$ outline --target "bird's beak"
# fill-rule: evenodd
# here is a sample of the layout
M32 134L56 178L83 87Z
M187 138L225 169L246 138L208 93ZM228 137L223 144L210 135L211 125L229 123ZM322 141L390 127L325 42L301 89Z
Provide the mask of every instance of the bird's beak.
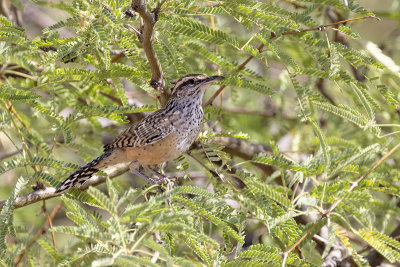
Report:
M213 75L215 76L210 76L204 79L203 83L209 83L213 82L217 80L219 80L226 79L222 76L218 75Z

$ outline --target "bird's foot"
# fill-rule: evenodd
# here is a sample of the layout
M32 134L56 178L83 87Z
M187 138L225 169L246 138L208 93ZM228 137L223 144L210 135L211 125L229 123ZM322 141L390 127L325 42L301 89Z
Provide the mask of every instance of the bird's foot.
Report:
M157 183L155 184L160 184L164 182L164 181L168 179L167 177L151 168L147 166L146 166L144 167L143 167L145 171L147 171L152 174L152 179Z
M135 161L134 161L130 163L129 168L132 173L143 178L149 183L153 185L162 183L161 182L161 179L154 179L153 176L151 177L148 176L139 169L139 166L137 162Z

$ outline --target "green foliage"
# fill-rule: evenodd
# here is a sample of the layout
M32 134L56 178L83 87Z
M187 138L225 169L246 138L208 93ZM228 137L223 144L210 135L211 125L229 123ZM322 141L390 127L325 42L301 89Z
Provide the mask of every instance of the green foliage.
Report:
M67 209L67 215L77 226L59 226L51 228L53 232L74 235L84 242L91 242L97 245L79 251L74 256L74 260L92 254L96 254L107 260L111 264L122 262L150 262L152 251L160 251L160 262L173 262L177 264L181 261L183 256L188 253L193 253L210 266L216 256L209 253L222 245L203 232L207 229L197 229L199 223L205 224L200 218L196 220L192 219L198 214L202 215L207 220L217 225L234 238L242 242L242 237L226 223L228 211L234 212L219 201L218 207L213 215L195 203L203 199L209 202L213 200L217 201L216 195L196 187L178 187L173 190L152 198L146 202L139 201L147 192L143 190L129 190L120 195L117 189L109 179L107 182L108 196L97 189L91 187L88 192L96 201L90 205L105 211L110 215L108 219L100 217L97 212L90 215L76 200L64 198ZM157 243L161 241L166 242L172 233L174 242L183 242L187 247L181 251L168 251ZM198 195L196 202L182 198L181 194ZM181 204L188 206L189 210L180 209ZM161 240L153 240L153 235L160 236ZM43 242L40 242L42 246L49 250ZM109 247L109 242L113 243L113 247ZM132 252L136 257L131 258Z
M387 259L392 263L400 261L400 253L396 250L400 250L400 242L389 237L385 235L375 231L367 231L364 229L359 229L358 234L364 240L373 247Z
M343 243L348 257L360 266L367 266L367 253L375 249L390 263L400 262L400 243L389 234L398 226L399 203L399 153L393 154L369 173L372 166L398 142L398 116L400 88L395 35L378 32L382 54L368 50L366 18L314 31L300 31L332 23L336 20L369 16L374 14L353 1L325 0L277 1L236 0L222 1L164 1L153 34L153 47L161 65L166 84L189 73L220 74L226 78L217 84L226 86L223 95L205 108L204 124L197 143L193 145L191 153L197 160L184 154L160 169L171 179L159 186L143 185L140 179L130 174L86 191L72 190L62 197L63 207L52 220L50 231L35 234L49 218L50 210L55 206L54 199L45 201L42 213L38 205L25 206L20 211L13 208L18 196L45 187L55 187L82 164L102 154L103 141L108 144L117 132L159 108L159 92L149 85L152 72L140 39L132 28L141 31L142 22L138 13L127 12L132 2L116 0L112 1L33 1L31 13L46 9L54 23L37 33L12 22L12 17L0 16L0 164L2 207L0 214L0 264L13 267L20 255L25 255L20 264L35 266L322 266L329 253ZM146 6L150 12L157 6L157 1L149 0ZM381 12L386 18L400 20L395 13ZM20 1L9 1L17 8L23 7ZM204 102L216 91L210 89ZM379 23L371 16L369 23ZM314 236L329 233L323 238Z
M7 245L7 234L11 234L15 237L15 232L13 224L14 217L13 214L14 208L14 204L15 200L27 184L27 180L22 177L20 177L17 182L14 189L9 197L6 202L0 213L0 253L1 257L7 261L7 259L13 259L7 253L8 250Z

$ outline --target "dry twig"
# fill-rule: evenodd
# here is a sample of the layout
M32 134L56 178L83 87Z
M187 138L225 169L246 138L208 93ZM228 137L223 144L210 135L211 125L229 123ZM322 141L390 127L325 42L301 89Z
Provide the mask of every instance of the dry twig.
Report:
M24 251L15 259L15 266L17 266L19 265L26 254L28 250L29 250L39 237L45 233L47 229L50 225L51 221L53 220L55 216L62 206L62 202L59 202L50 215L48 215L48 218L44 224L41 228L36 234L32 240L26 247Z

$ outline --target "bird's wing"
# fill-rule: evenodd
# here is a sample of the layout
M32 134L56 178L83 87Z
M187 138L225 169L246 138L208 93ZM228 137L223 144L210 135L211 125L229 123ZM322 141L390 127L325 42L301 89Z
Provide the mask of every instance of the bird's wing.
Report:
M180 113L172 113L166 114L164 110L160 110L153 113L145 118L139 122L131 126L122 132L114 138L113 142L105 146L104 147L104 152L114 148L141 147L155 142L167 136L172 132L175 127L173 122L180 116Z

